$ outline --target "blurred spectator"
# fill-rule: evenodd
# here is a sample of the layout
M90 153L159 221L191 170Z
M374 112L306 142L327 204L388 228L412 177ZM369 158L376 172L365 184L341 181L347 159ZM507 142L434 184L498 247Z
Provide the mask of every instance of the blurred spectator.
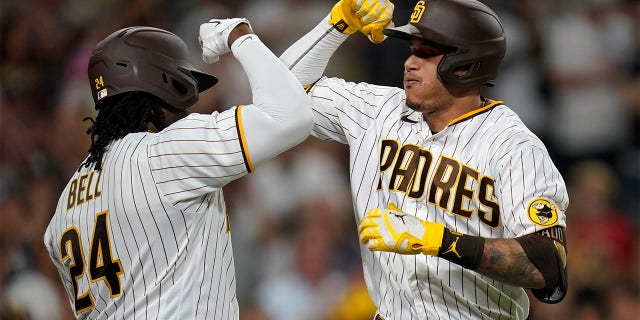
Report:
M546 75L540 55L539 29L535 22L535 11L532 1L505 1L498 3L489 0L488 5L494 5L496 12L500 17L505 30L507 41L507 51L503 61L494 87L486 88L485 93L490 98L503 101L518 114L531 130L544 140L547 136L548 123L550 108L546 88Z
M32 271L24 271L15 276L7 286L2 297L2 311L0 315L5 312L8 320L17 315L20 318L32 320L62 320L64 304L68 303L58 288L60 284L57 279L48 277L40 273ZM2 319L5 319L3 314Z
M569 284L570 290L563 304L563 312L568 315L576 316L580 319L626 319L631 312L637 320L640 303L637 293L639 287L638 256L638 226L630 213L620 210L616 201L620 193L620 181L615 172L607 163L600 160L586 159L573 165L568 177L568 188L571 204L567 213L568 224L567 233L569 273ZM621 317L612 317L617 313Z
M290 249L294 253L290 268L283 268L275 273L267 274L258 285L255 292L257 305L263 309L270 319L289 320L306 320L325 319L333 306L344 289L345 275L337 270L332 270L331 265L332 248L333 240L330 232L321 225L313 224L305 224L299 231L298 236L290 238Z
M363 280L363 275L361 266L359 263L352 266L346 276L347 280L344 286L343 293L339 297L329 312L327 319L334 320L369 320L373 318L377 310L370 297L365 283Z
M620 90L627 80L626 72L636 53L637 43L634 39L634 25L629 15L620 9L620 1L598 1L568 0L566 1L547 1L548 8L537 17L541 28L543 56L545 60L545 67L550 79L552 110L547 120L552 146L563 161L574 161L581 157L597 156L612 161L631 141L631 121L624 107Z
M308 29L312 25L326 16L334 1L296 0L255 0L245 2L239 11L239 16L249 17L253 28L263 41L267 42L276 55L280 55L284 50Z
M608 296L606 301L608 305L609 319L624 320L637 320L640 315L640 287L637 281L623 281L617 280L608 288L607 292ZM637 267L633 270L639 270Z
M574 306L572 310L571 315L577 319L586 320L605 320L608 313L605 297L603 296L603 292L587 287L585 287L578 291L573 302Z
M257 168L255 172L225 191L226 198L231 200L230 208L233 244L236 249L236 271L238 275L238 292L245 294L248 303L252 301L256 282L268 275L278 274L294 265L293 235L310 224L322 228L332 235L330 240L334 243L340 242L344 238L342 230L347 227L351 228L347 234L356 245L355 223L352 217L350 197L346 187L346 170L340 162L340 148L311 137L305 144L286 152L273 161L264 164ZM344 250L339 247L332 249L333 260L343 258L334 250ZM241 193L234 192L235 189L242 189Z
M24 194L13 193L6 194L0 201L0 253L2 263L0 267L0 318L5 319L54 320L68 318L70 314L67 300L56 271L53 267L42 244L43 226L42 222L46 219L46 225L51 214L50 211L41 211L46 208L51 209L51 198L47 195L57 190L54 186L47 184L48 180L44 178L34 180L24 189L29 191L26 195L34 198L26 199Z
M633 270L629 268L637 257L636 253L638 249L637 236L638 231L637 226L630 217L631 215L620 210L616 205L616 198L620 190L620 183L614 171L604 162L597 160L586 160L575 165L568 177L568 188L571 204L567 212L568 225L567 232L567 241L569 245L569 261L571 268L570 274L577 279L570 279L574 285L586 285L582 279L588 279L588 285L605 287L611 283L611 274L615 274L622 279L637 277L638 270Z

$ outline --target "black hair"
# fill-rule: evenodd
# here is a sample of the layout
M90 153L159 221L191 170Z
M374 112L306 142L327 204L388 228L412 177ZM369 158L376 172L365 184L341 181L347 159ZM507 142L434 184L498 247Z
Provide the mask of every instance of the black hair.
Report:
M90 135L91 143L89 150L89 157L80 167L88 167L94 163L94 169L99 170L102 168L102 160L107 147L112 141L120 139L130 133L141 132L148 131L148 123L153 123L157 128L162 129L166 126L162 108L171 108L168 104L159 98L149 93L137 91L119 94L108 98L96 105L99 111L95 120L90 117L83 118L83 121L89 120L93 123L86 132Z

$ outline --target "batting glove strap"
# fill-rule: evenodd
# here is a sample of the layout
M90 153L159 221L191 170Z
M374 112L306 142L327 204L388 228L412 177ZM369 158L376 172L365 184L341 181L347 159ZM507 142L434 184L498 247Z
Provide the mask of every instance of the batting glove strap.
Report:
M213 63L219 61L219 56L230 51L228 40L229 35L236 26L244 22L250 26L248 19L243 18L232 18L228 19L212 19L205 23L201 24L199 32L199 42L203 52L203 61L207 63Z
M351 9L351 0L342 0L337 2L332 9L328 23L336 29L342 33L347 34L352 34L358 31L358 27L362 27L357 17Z
M426 255L437 256L440 249L442 245L444 232L445 228L443 224L439 223L429 222L423 220L420 222L424 225L425 231L424 236L421 240L421 252Z
M382 31L387 25L392 24L394 6L389 0L341 0L333 6L328 23L332 25L339 31L345 34L352 34L359 31L366 35L373 43L379 43L386 39Z
M482 260L484 248L485 239L480 237L467 235L451 231L446 227L443 234L441 247L437 252L437 256L441 257L447 260L457 264L467 269L474 270L476 269Z

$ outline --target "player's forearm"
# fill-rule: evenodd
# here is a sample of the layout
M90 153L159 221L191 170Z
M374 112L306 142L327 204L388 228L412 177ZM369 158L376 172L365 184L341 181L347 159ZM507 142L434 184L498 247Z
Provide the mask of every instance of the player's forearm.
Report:
M241 120L247 146L254 163L258 163L271 158L285 150L303 141L308 135L313 125L313 117L310 98L305 93L302 86L293 75L275 55L254 35L248 36L239 37L232 45L231 49L235 57L239 61L246 73L252 90L253 104L241 110Z
M440 257L463 267L507 284L532 289L542 289L546 292L565 289L566 269L566 247L563 227L556 226L533 233L510 239L506 238L486 238L460 233L445 227L442 223L426 221L402 211L393 203L389 203L388 209L376 208L369 210L361 220L358 228L360 241L373 251L386 251L404 254L422 254Z
M292 71L301 84L305 86L318 80L322 75L331 57L341 44L347 39L348 35L341 33L328 23L329 17L326 17L313 29L288 48L280 57L281 61Z
M449 229L445 228L437 254L440 257L494 279L511 285L536 289L545 287L545 280L543 275L532 262L520 243L517 239L509 239L503 238L497 239L466 235L461 233L454 232ZM425 223L429 225L440 225L436 223ZM542 254L554 254L552 252Z
M479 265L474 271L505 283L516 286L539 289L545 287L545 281L541 273L530 260L518 242L513 239L485 239L485 243L481 260Z

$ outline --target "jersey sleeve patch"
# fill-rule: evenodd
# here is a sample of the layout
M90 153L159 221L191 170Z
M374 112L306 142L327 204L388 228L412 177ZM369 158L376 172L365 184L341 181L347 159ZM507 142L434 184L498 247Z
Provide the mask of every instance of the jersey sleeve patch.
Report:
M556 225L558 222L557 205L549 200L542 198L536 198L530 202L527 208L528 217L531 222L538 226L547 227Z

